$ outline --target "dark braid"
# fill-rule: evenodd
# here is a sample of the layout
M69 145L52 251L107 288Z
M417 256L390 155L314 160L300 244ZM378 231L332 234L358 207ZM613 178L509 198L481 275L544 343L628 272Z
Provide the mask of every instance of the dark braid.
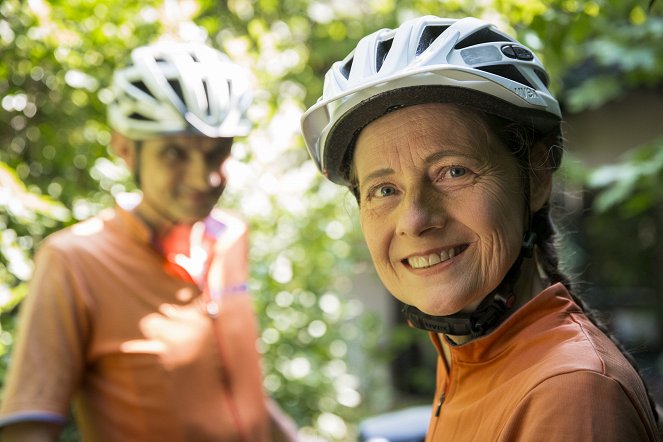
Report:
M582 297L574 292L570 279L560 270L560 263L555 242L556 232L551 218L550 207L547 203L541 210L534 214L532 222L532 229L537 235L537 242L539 262L543 270L550 280L551 284L559 282L566 286L573 300L581 309L589 320L612 341L624 356L642 380L656 422L659 424L659 418L656 403L650 392L646 383L643 378L638 365L635 359L612 334L604 323L596 317L595 311L589 307Z
M559 282L566 286L569 291L573 291L572 280L561 269L561 267L555 240L556 231L552 222L550 205L546 204L544 207L533 215L531 227L537 238L537 245L540 252L538 256L540 265L552 284Z
M577 294L572 279L562 271L556 243L556 230L552 217L550 204L546 203L542 208L532 215L530 222L530 229L536 234L537 258L541 267L551 284L562 283L567 289L573 300L580 308L589 320L593 324L610 339L624 356L641 379L647 395L656 422L660 433L662 428L657 410L657 405L644 380L636 360L613 335L605 324L597 318L595 311L589 307L582 297ZM560 166L564 142L560 131L555 131L545 134L539 134L530 128L504 120L498 117L490 116L485 119L504 144L509 147L523 168L524 189L529 189L529 174L548 168L554 171ZM540 164L535 164L532 160L532 152L538 142L547 149L545 157Z

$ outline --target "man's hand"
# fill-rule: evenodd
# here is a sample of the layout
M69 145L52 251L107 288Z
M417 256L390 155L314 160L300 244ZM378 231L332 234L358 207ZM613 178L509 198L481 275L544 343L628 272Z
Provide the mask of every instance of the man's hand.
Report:
M61 430L61 426L56 424L32 421L30 422L21 422L8 425L0 430L1 442L55 442Z

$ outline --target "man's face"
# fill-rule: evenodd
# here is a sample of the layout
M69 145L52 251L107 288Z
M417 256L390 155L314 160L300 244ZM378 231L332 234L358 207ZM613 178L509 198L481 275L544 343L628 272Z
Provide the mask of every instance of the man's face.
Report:
M230 155L233 138L210 138L192 135L178 135L158 138L143 141L141 150L135 153L140 156L138 163L140 178L140 186L143 193L142 214L150 218L149 213L156 212L157 216L167 218L170 222L181 223L192 223L204 218L210 213L225 188L226 178L223 165Z

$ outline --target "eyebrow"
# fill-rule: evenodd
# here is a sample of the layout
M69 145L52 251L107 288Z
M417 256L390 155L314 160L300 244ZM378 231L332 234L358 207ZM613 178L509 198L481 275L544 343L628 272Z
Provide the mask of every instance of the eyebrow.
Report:
M208 147L202 147L199 145L186 143L179 141L171 140L166 142L157 148L162 151L163 149L173 148L181 150L190 151L194 150L199 152L205 155L211 155L222 152L230 151L232 147L232 143L225 143L221 142L213 144Z
M454 156L458 156L471 158L471 156L454 150L443 150L434 153L425 158L424 163L427 167L440 159L445 157ZM382 168L374 171L364 177L364 181L368 181L377 178L383 177L394 173L394 170L391 168Z
M171 149L183 150L187 150L186 146L183 145L179 143L171 141L170 141L163 144L156 146L155 147L157 153L160 154L164 153L166 150Z
M394 171L394 170L390 168L383 168L375 171L364 177L364 181L368 181L373 179L378 178L389 175L395 172Z

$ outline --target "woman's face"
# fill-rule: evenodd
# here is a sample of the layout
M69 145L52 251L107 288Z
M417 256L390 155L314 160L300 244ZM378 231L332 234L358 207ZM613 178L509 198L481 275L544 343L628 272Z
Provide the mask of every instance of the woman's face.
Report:
M519 254L524 230L525 208L521 173L515 157L490 134L477 115L450 105L434 103L407 107L388 114L369 124L359 135L354 156L354 171L359 185L361 225L377 272L388 290L404 303L412 305L429 314L444 315L473 310L487 294L497 287Z

